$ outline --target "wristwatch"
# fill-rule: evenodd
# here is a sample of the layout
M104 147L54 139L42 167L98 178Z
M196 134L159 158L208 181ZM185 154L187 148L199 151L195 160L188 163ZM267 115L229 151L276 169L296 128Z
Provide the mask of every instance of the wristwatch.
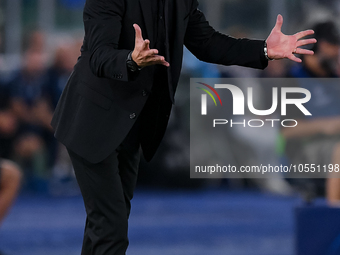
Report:
M132 56L132 51L130 51L130 53L128 55L126 62L126 64L128 68L131 72L136 72L141 70L142 68L137 65L137 63L133 60L131 54Z
M268 50L266 41L264 41L264 54L266 58L266 59L271 61L275 59L269 58L268 54Z

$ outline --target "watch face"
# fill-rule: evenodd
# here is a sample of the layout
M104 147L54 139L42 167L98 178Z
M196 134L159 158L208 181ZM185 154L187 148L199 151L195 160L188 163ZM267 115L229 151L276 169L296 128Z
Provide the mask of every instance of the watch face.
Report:
M134 60L133 61L131 54L132 56L132 52L130 52L127 59L126 63L128 68L129 68L130 71L135 72L139 70L141 70L141 69Z
M128 68L133 72L134 72L138 69L136 65L132 60L128 60L127 63Z

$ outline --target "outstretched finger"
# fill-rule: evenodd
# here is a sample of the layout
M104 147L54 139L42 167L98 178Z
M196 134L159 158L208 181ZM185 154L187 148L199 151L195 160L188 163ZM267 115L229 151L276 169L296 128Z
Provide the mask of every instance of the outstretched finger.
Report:
M151 56L148 58L148 62L158 62L165 61L165 58L163 56L157 55L153 55L155 56Z
M297 54L312 55L314 54L314 51L305 49L297 48L295 53Z
M167 61L163 60L158 60L151 63L154 65L158 64L159 65L163 65L167 67L171 66L170 65Z
M133 24L133 26L135 30L135 37L136 41L144 40L142 36L142 32L140 27L136 24Z
M149 63L153 65L155 64L159 64L167 66L167 67L171 65L166 61L164 57L159 55L157 55L149 59Z
M300 40L297 42L297 47L304 46L304 45L313 44L317 42L317 40L313 38L314 39L310 39Z
M149 50L150 41L147 39L145 41L144 39L143 45L143 49Z
M171 66L170 65L167 61L161 61L163 62L159 64L163 65L167 67Z
M283 18L281 14L280 13L277 17L276 23L274 29L281 31L281 30L283 23Z
M314 31L312 30L304 30L306 31L302 31L295 34L295 36L297 39L298 41L301 37L302 38L306 36L314 34Z
M287 57L287 58L298 63L301 63L303 61L301 59L297 57L293 54L292 54Z
M150 49L145 52L145 56L151 57L157 55L158 54L158 50L156 49Z

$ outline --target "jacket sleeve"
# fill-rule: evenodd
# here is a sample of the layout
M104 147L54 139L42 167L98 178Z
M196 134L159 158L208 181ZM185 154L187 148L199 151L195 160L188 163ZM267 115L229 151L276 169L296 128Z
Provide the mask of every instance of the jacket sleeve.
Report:
M121 23L125 8L124 4L124 0L87 0L84 8L84 12L83 16L85 31L83 50L90 52L90 67L95 76L125 81L129 81L129 75L126 64L126 60L130 50L122 49L118 48L121 31Z
M200 60L211 63L226 65L237 65L256 68L263 69L268 65L268 61L264 55L264 40L237 39L227 35L222 34L216 31L210 26L203 13L198 8L198 4L197 0L193 0L193 5L190 12L188 24L184 40L184 43L188 50L196 56Z

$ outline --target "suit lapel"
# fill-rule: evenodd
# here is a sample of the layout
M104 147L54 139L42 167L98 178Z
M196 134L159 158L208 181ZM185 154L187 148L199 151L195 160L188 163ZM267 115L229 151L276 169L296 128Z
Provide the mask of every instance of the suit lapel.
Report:
M166 57L168 61L171 61L170 50L169 52L173 40L177 41L177 32L172 30L176 29L183 30L182 26L183 15L175 15L182 12L181 8L184 8L182 1L184 0L165 0L164 4L168 6L167 7L164 14L165 16L166 38L167 48ZM150 0L139 0L140 5L142 12L145 25L146 33L143 38L145 39L149 39L151 43L150 47L153 48L155 44L154 31L154 27L152 15L152 9L151 5ZM171 67L167 68L168 76L168 83L171 101L174 102L174 90L172 82ZM176 13L173 12L176 10Z
M143 38L145 39L149 39L152 44L154 43L153 30L154 26L152 18L152 12L150 2L149 0L139 0L142 11L145 24L146 32L147 37L144 34Z

